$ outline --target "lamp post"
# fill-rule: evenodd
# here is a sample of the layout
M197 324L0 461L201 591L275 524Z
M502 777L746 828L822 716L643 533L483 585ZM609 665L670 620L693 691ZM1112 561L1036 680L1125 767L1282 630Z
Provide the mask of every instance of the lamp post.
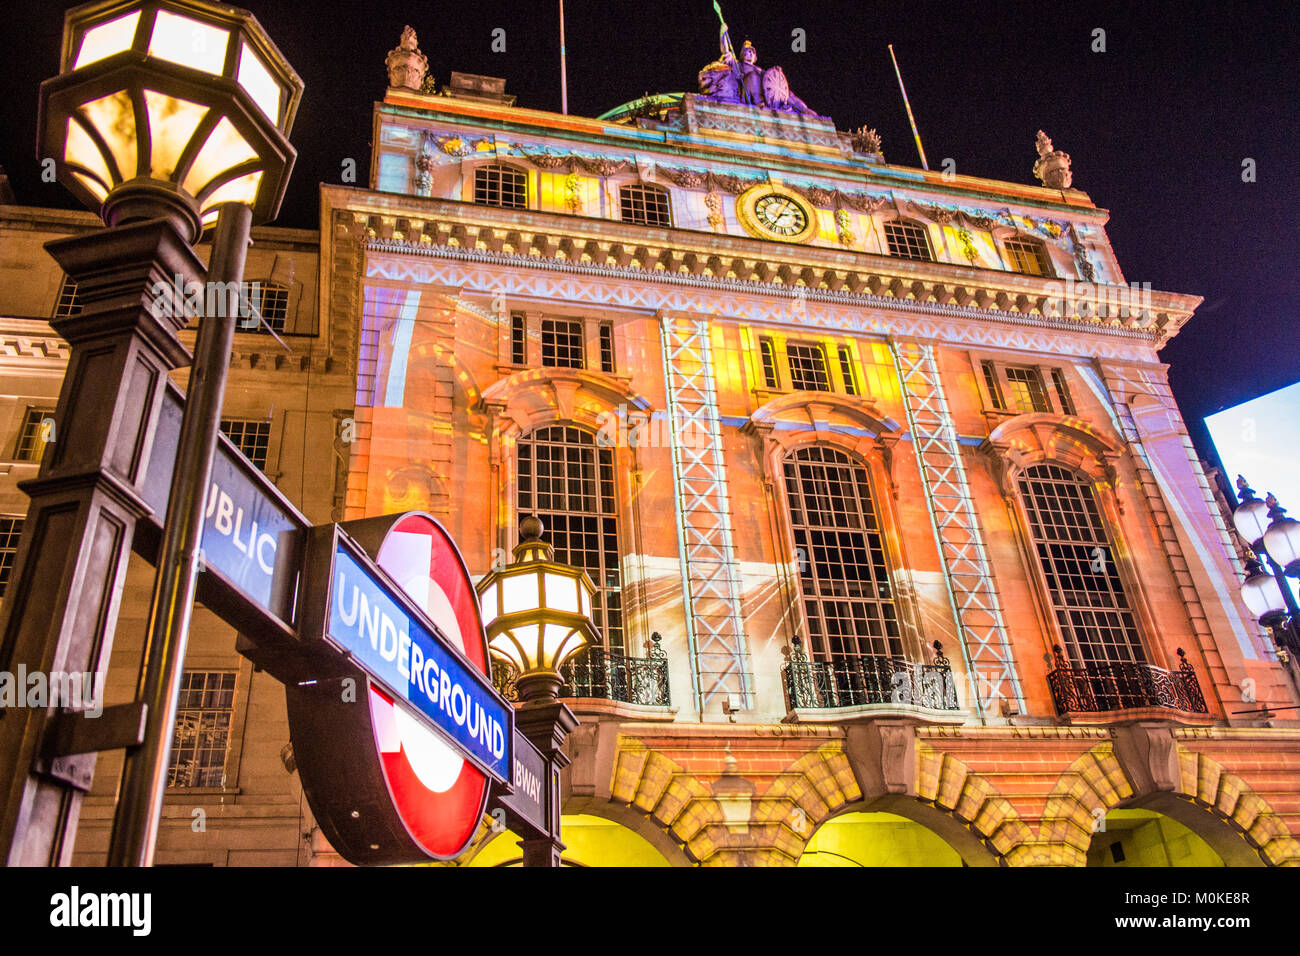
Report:
M22 663L30 670L102 672L108 658L136 521L147 513L140 492L151 455L176 455L137 697L93 728L46 708L0 726L0 779L11 780L0 833L10 863L67 863L81 794L89 787L98 750L127 747L109 863L146 865L152 860L195 584L202 513L210 476L250 226L276 215L296 156L287 139L302 91L301 81L248 12L205 0L97 0L66 12L60 73L39 88L38 158L54 160L58 180L101 216L108 229L46 244L83 295L83 313L54 324L73 349L55 417L60 436L68 436L25 489L31 497L31 535L24 535L14 567L17 581L48 591L48 601L8 601L0 627L5 666ZM192 362L175 335L190 317L201 317L178 448L155 448L153 442L167 371ZM205 270L191 247L210 225L217 224L209 268ZM196 286L204 308L186 305Z
M1271 631L1293 659L1300 663L1300 609L1286 577L1300 578L1300 523L1286 516L1285 511L1271 493L1261 502L1242 476L1238 476L1236 484L1241 504L1233 512L1233 524L1258 558L1247 563L1247 578L1242 587L1242 596L1248 608Z
M521 839L524 866L559 866L564 845L560 842L560 772L570 761L561 748L569 733L579 724L574 713L557 698L563 679L558 670L572 654L600 640L590 617L595 588L585 571L554 561L552 546L542 540L543 524L536 516L525 517L520 525L521 540L514 550L514 563L487 573L477 586L490 649L513 664L519 675L516 685L521 703L516 712L516 727L541 752L547 763L546 815L550 831L549 837Z

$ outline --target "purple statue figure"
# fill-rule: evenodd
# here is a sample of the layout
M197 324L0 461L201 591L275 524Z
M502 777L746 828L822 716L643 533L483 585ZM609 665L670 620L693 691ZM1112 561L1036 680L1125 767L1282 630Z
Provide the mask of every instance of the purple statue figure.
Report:
M765 70L757 65L757 51L748 40L743 44L740 59L736 57L727 26L716 0L713 5L721 20L720 34L721 57L701 70L698 77L702 94L720 102L740 104L808 115L818 115L798 97L793 94L781 66L774 66Z

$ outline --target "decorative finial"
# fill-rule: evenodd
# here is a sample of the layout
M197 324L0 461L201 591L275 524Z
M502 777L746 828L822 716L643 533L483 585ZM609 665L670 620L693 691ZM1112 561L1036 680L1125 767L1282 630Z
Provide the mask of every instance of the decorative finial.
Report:
M428 67L427 57L419 50L416 32L411 26L407 25L402 32L398 46L390 51L385 61L389 76L389 87L422 91Z
M1068 154L1054 148L1052 140L1040 129L1037 134L1036 147L1039 157L1033 168L1033 173L1046 187L1054 189L1069 189L1072 184L1071 160Z
M539 541L545 531L543 523L536 515L528 515L521 520L520 527L520 537L521 543L527 541Z
M1236 487L1239 493L1238 496L1240 501L1243 505L1255 500L1255 494L1254 489L1250 488L1248 483L1244 476L1238 474L1236 481Z

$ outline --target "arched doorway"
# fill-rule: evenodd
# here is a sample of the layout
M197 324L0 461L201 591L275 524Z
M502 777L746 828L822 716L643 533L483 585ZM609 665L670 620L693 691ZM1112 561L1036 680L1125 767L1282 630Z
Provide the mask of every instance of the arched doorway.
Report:
M588 814L566 814L561 817L561 839L566 847L562 857L562 865L597 867L667 867L672 865L648 840L621 824ZM518 845L519 837L510 831L505 831L486 844L466 865L473 867L521 866L521 851Z
M886 812L850 812L832 818L823 823L808 841L797 865L801 867L885 867L908 866L956 867L964 865L960 854L936 833L923 825L900 815Z
M1094 833L1087 855L1087 865L1103 867L1224 867L1225 861L1202 837L1171 817L1152 809L1129 808L1111 810L1105 814L1099 829Z

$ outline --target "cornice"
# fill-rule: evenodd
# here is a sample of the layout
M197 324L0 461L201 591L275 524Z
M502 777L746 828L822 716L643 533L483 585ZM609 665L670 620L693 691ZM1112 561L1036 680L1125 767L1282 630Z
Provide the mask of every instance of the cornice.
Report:
M1137 315L1106 317L1080 315L1075 300L1064 317L1053 314L1067 286L1056 280L939 263L904 260L814 246L789 247L759 240L676 229L649 229L619 222L528 210L503 210L474 204L355 191L336 213L333 235L338 239L340 227L356 236L368 250L416 256L434 256L510 266L567 271L584 275L690 285L726 293L755 293L812 301L921 312L927 314L1132 338L1158 350L1189 319L1200 298L1167 293L1150 292L1152 310ZM1129 293L1128 287L1098 285L1099 295Z

